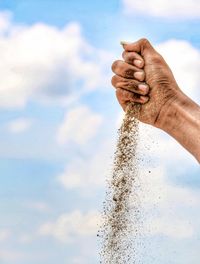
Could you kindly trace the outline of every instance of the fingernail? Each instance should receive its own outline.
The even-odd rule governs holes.
[[[145,103],[149,101],[149,97],[147,96],[140,96],[140,100],[141,99],[143,103]]]
[[[130,44],[130,42],[124,41],[120,41],[120,43],[122,46],[125,45]]]
[[[138,59],[134,60],[134,62],[135,66],[140,67],[142,66],[143,62],[140,60],[136,60]]]
[[[144,93],[148,93],[148,86],[145,84],[139,84],[138,87],[140,91]]]
[[[134,77],[139,80],[142,80],[144,78],[144,74],[141,70],[141,72],[136,72],[134,73]]]

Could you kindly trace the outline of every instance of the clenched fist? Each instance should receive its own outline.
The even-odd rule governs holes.
[[[137,102],[141,103],[141,108],[138,119],[143,122],[158,127],[162,126],[162,117],[175,99],[176,100],[180,93],[182,93],[177,84],[171,70],[163,58],[152,46],[147,39],[142,39],[134,43],[123,43],[124,51],[122,54],[124,61],[115,61],[112,66],[112,69],[115,74],[112,79],[112,83],[116,90],[116,95],[119,102],[125,111],[128,101]]]

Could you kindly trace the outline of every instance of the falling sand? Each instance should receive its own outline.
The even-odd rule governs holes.
[[[134,264],[139,263],[137,260],[137,245],[140,234],[140,207],[139,198],[137,194],[138,184],[137,180],[138,174],[138,160],[137,155],[138,133],[138,121],[135,117],[139,114],[140,108],[140,104],[133,105],[130,103],[127,107],[125,116],[119,131],[117,146],[114,157],[114,161],[111,178],[108,183],[108,190],[106,194],[106,199],[104,203],[103,214],[103,223],[98,235],[101,239],[101,251],[100,253],[101,263],[106,264],[124,264],[129,263]]]

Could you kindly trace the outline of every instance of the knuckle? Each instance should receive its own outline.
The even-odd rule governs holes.
[[[131,69],[126,69],[124,72],[125,77],[130,78],[130,77],[134,77],[134,71]]]
[[[144,38],[141,38],[140,41],[143,45],[149,44],[149,43],[148,39]]]
[[[120,96],[122,99],[126,99],[129,98],[129,97],[131,93],[130,91],[124,89],[120,89],[121,91]]]
[[[122,96],[122,90],[119,88],[117,88],[115,92],[116,94],[117,99],[118,97],[118,101]]]
[[[114,87],[115,81],[115,77],[114,75],[111,79],[111,83]]]
[[[138,90],[138,81],[132,80],[131,80],[128,85],[129,85],[129,88],[133,88],[134,90]]]
[[[153,58],[153,62],[156,64],[160,64],[162,60],[162,58],[159,54],[155,54]]]
[[[123,84],[123,88],[133,90],[137,90],[138,82],[135,80],[127,80],[129,81],[124,81]]]
[[[119,60],[115,60],[117,61],[114,61],[111,67],[112,71],[115,72],[117,68],[119,68],[120,61]]]
[[[116,75],[114,75],[111,80],[111,84],[115,87],[117,82],[117,78],[118,79]]]
[[[112,85],[116,88],[120,88],[124,86],[123,85],[126,81],[123,77],[116,75],[114,75],[111,80]]]
[[[119,88],[117,88],[116,91],[116,96],[119,97],[117,98],[122,100],[125,96],[126,98],[126,95],[127,91],[123,89]]]
[[[118,88],[116,90],[116,94],[118,97],[121,93],[121,90],[122,89]]]
[[[126,53],[128,52],[124,52],[124,56],[123,57],[125,62],[131,64],[133,63],[133,59],[132,52]]]

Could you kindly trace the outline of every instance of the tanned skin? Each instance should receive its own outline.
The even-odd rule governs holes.
[[[122,43],[124,50],[122,56],[124,60],[117,60],[112,65],[112,69],[115,74],[112,79],[112,83],[116,90],[116,95],[118,100],[124,111],[128,103],[133,102],[141,104],[140,111],[138,119],[142,122],[146,123],[161,129],[166,132],[175,139],[196,158],[200,164],[200,106],[189,98],[179,87],[175,79],[171,70],[163,58],[153,47],[147,39],[140,39],[139,41],[132,43]]]

